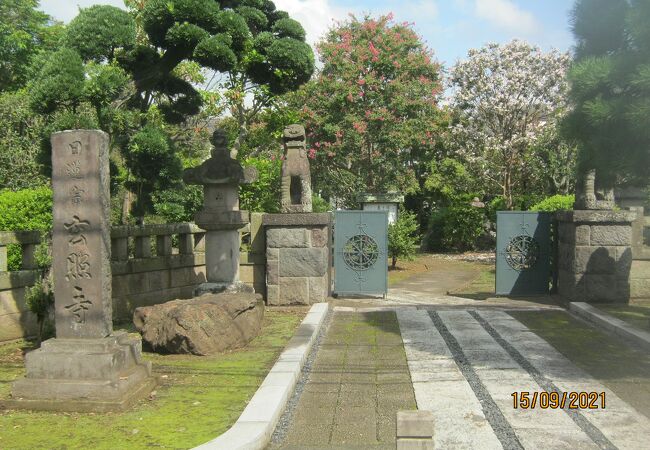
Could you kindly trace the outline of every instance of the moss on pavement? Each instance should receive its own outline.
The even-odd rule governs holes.
[[[56,413],[21,411],[0,411],[0,449],[100,449],[191,448],[222,434],[234,423],[283,349],[307,310],[295,309],[267,310],[262,332],[247,348],[210,357],[178,355],[161,355],[145,353],[145,358],[153,362],[154,373],[160,377],[161,383],[149,399],[143,400],[127,412],[102,414]],[[30,349],[26,342],[0,345],[0,399],[9,395],[11,381],[24,375],[22,349]]]

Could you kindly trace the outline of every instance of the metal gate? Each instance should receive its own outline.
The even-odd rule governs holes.
[[[336,294],[377,294],[385,295],[387,291],[387,241],[388,213],[384,211],[336,211],[335,216],[334,243],[334,261],[335,277],[334,290]]]
[[[549,213],[540,212],[498,211],[497,216],[496,275],[496,295],[535,295],[548,294],[551,275],[550,267],[551,253],[550,227],[551,223],[551,217]]]

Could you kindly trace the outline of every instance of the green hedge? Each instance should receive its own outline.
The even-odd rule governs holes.
[[[52,190],[48,187],[15,191],[5,190],[0,192],[0,231],[30,231],[37,230],[46,232],[51,230],[52,222]],[[10,271],[20,269],[21,254],[19,245],[9,245],[8,250],[8,266]]]
[[[426,243],[428,250],[441,251],[462,251],[473,249],[478,238],[481,234],[485,217],[483,209],[470,206],[470,205],[459,204],[434,211],[429,222],[429,230],[427,236]]]
[[[530,207],[530,211],[544,211],[553,212],[563,210],[569,210],[573,209],[573,205],[575,201],[575,195],[553,195],[555,196],[548,197],[544,199],[538,203]]]

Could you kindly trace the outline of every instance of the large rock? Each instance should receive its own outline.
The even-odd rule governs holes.
[[[249,293],[221,293],[219,294],[207,294],[188,300],[175,300],[162,304],[137,308],[134,313],[134,324],[142,336],[144,344],[154,351],[162,353],[188,353],[198,355],[209,355],[247,345],[260,331],[264,313],[264,304],[261,296]]]

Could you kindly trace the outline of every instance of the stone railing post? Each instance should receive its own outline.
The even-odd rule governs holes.
[[[135,258],[151,258],[152,256],[151,240],[151,236],[147,235],[137,236],[134,238],[135,242]]]
[[[192,233],[180,233],[179,236],[179,254],[185,255],[189,255],[194,253],[194,237]]]
[[[37,269],[37,262],[35,256],[36,248],[36,244],[31,243],[21,244],[22,257],[21,270],[30,270]]]
[[[124,261],[128,260],[128,237],[117,237],[112,239],[111,249],[112,255],[112,260],[117,261]]]
[[[171,235],[156,235],[156,255],[160,257],[163,256],[168,256],[172,254],[172,240]]]

